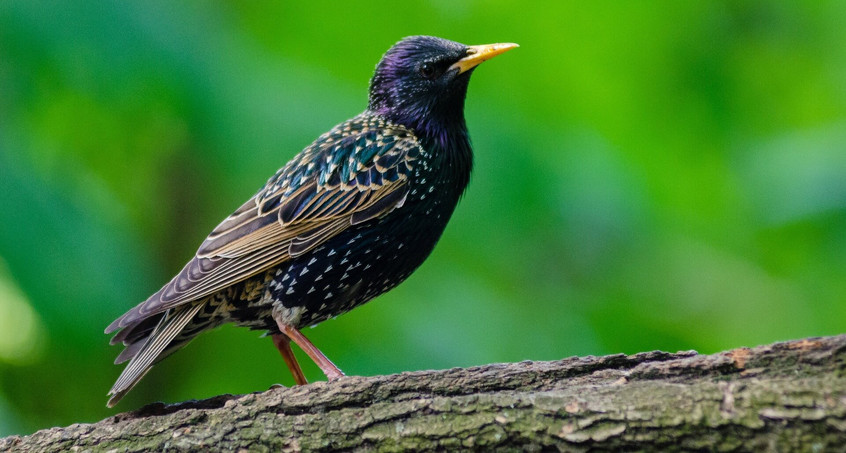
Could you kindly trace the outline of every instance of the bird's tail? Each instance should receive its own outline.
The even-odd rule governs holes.
[[[164,313],[159,322],[146,338],[128,346],[126,350],[120,355],[117,362],[124,360],[131,356],[131,359],[109,392],[110,398],[106,406],[112,407],[130,391],[144,376],[154,364],[188,342],[194,335],[189,336],[189,338],[174,340],[205,304],[205,301],[170,309]]]

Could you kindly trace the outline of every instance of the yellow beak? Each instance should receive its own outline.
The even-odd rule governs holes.
[[[484,61],[485,61],[514,48],[519,47],[516,43],[497,43],[495,44],[469,46],[465,57],[450,66],[449,70],[455,69],[459,69],[459,74],[473,68]]]

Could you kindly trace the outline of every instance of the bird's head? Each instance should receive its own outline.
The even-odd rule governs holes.
[[[482,62],[517,46],[516,44],[496,44],[476,46],[468,46],[455,42],[431,36],[412,36],[402,40],[389,49],[378,64],[370,84],[369,110],[385,117],[394,122],[411,128],[421,135],[433,134],[440,135],[454,128],[464,128],[463,108],[469,79],[475,67]]]

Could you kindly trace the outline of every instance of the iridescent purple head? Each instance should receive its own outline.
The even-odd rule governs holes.
[[[412,128],[419,134],[437,133],[440,128],[464,127],[463,110],[467,87],[472,69],[463,72],[453,65],[467,55],[468,46],[440,38],[428,36],[412,36],[402,40],[389,49],[378,64],[370,84],[369,110],[384,116],[393,121]]]

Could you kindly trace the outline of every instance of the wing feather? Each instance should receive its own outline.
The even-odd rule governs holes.
[[[106,333],[138,324],[146,318],[204,297],[311,250],[351,226],[383,215],[403,205],[407,192],[407,179],[419,154],[419,142],[410,130],[371,116],[359,116],[323,135],[274,175],[263,189],[217,226],[203,243],[194,258],[167,284],[149,298],[116,320],[106,329]]]

